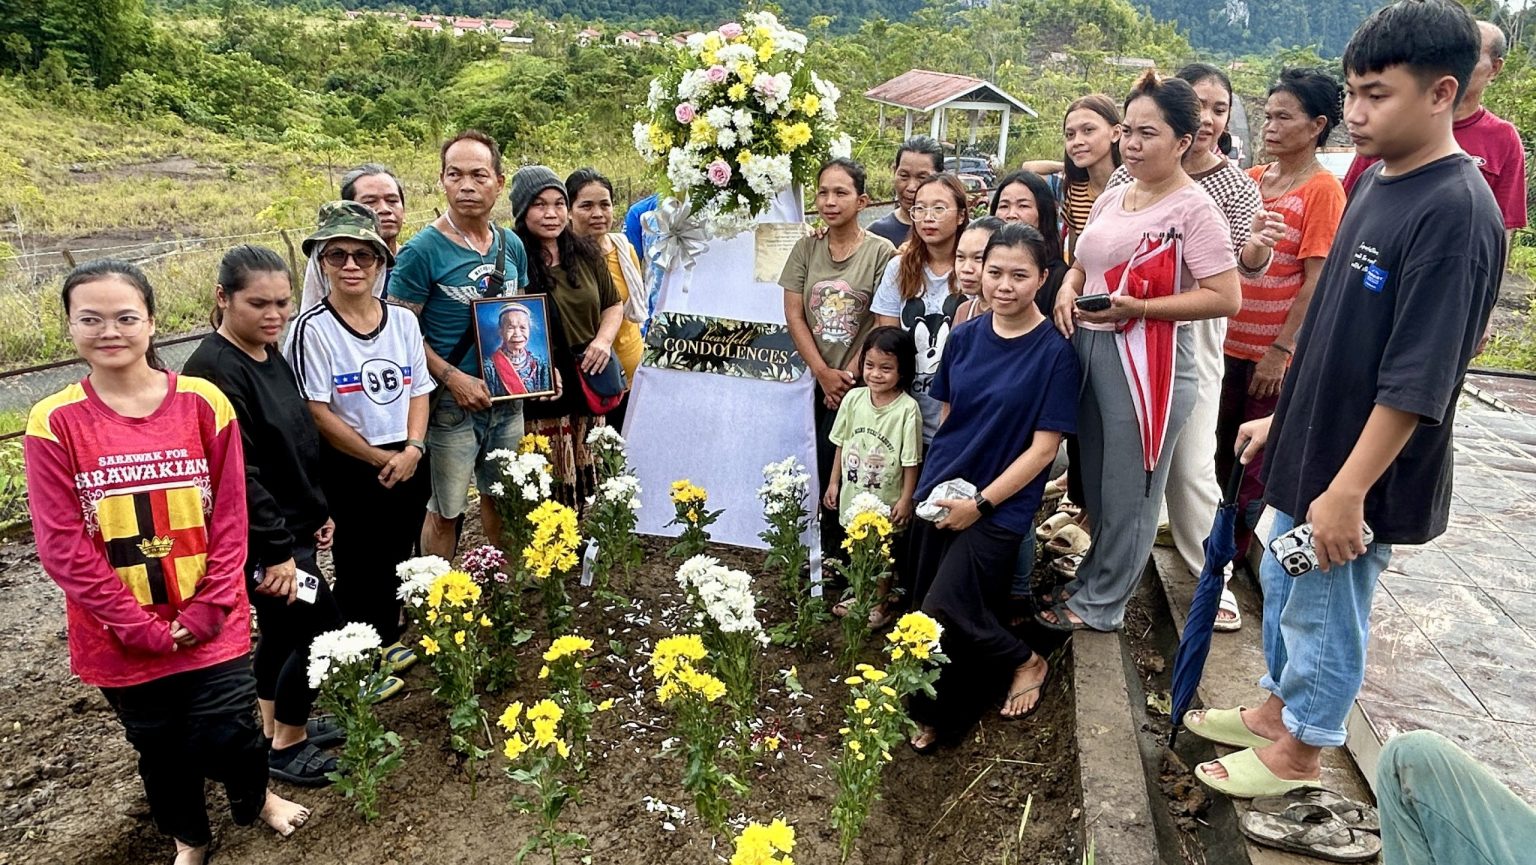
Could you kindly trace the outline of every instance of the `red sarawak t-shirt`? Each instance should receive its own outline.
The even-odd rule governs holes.
[[[163,404],[146,418],[123,418],[100,400],[86,379],[40,401],[31,411],[24,442],[30,508],[40,560],[46,572],[64,590],[71,669],[87,684],[103,687],[130,686],[233,659],[250,650],[250,615],[243,574],[247,545],[245,483],[241,443],[232,405],[217,388],[205,380],[168,373],[169,391]],[[191,648],[178,647],[169,635],[172,621],[178,621],[198,639]]]
[[[1525,154],[1519,134],[1513,125],[1483,107],[1473,114],[1454,123],[1453,130],[1457,142],[1466,153],[1471,156],[1492,189],[1503,217],[1505,228],[1511,230],[1526,227],[1528,219],[1525,180]],[[1379,159],[1363,157],[1356,155],[1342,182],[1347,194],[1352,194],[1357,180]]]

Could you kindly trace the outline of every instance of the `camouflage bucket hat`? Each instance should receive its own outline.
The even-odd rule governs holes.
[[[385,260],[386,266],[394,266],[394,257],[380,236],[377,216],[372,209],[358,202],[339,200],[321,204],[318,213],[318,226],[315,232],[302,242],[302,251],[309,257],[316,245],[328,240],[339,238],[351,239],[369,243]]]

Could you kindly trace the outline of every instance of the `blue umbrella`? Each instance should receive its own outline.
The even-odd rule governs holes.
[[[1193,700],[1208,657],[1213,630],[1224,582],[1224,570],[1236,555],[1235,529],[1238,494],[1245,468],[1240,453],[1226,487],[1209,535],[1204,543],[1204,565],[1188,611],[1183,635],[1175,658],[1171,690],[1172,710],[1170,716],[1173,722],[1169,743],[1172,748],[1184,714]]]

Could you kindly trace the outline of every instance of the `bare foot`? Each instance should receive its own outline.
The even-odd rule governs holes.
[[[310,809],[297,803],[285,799],[268,790],[265,803],[260,813],[260,818],[282,837],[287,837],[304,824],[311,815]]]
[[[1047,662],[1037,653],[1027,662],[1016,668],[1007,698],[1001,711],[1002,716],[1008,718],[1022,717],[1033,712],[1042,696],[1042,692],[1049,670]]]
[[[208,845],[193,847],[179,840],[175,841],[177,853],[173,865],[203,865],[206,859],[206,855],[209,849]]]
[[[912,747],[918,751],[922,751],[932,746],[937,740],[937,733],[934,727],[927,725],[919,725],[919,732],[909,740]]]

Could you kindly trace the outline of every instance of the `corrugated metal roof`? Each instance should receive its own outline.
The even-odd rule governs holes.
[[[951,102],[963,100],[995,103],[1000,106],[1006,104],[1031,116],[1038,116],[1033,109],[987,81],[963,75],[914,69],[866,91],[865,96],[871,100],[906,109],[927,112],[935,110]]]

